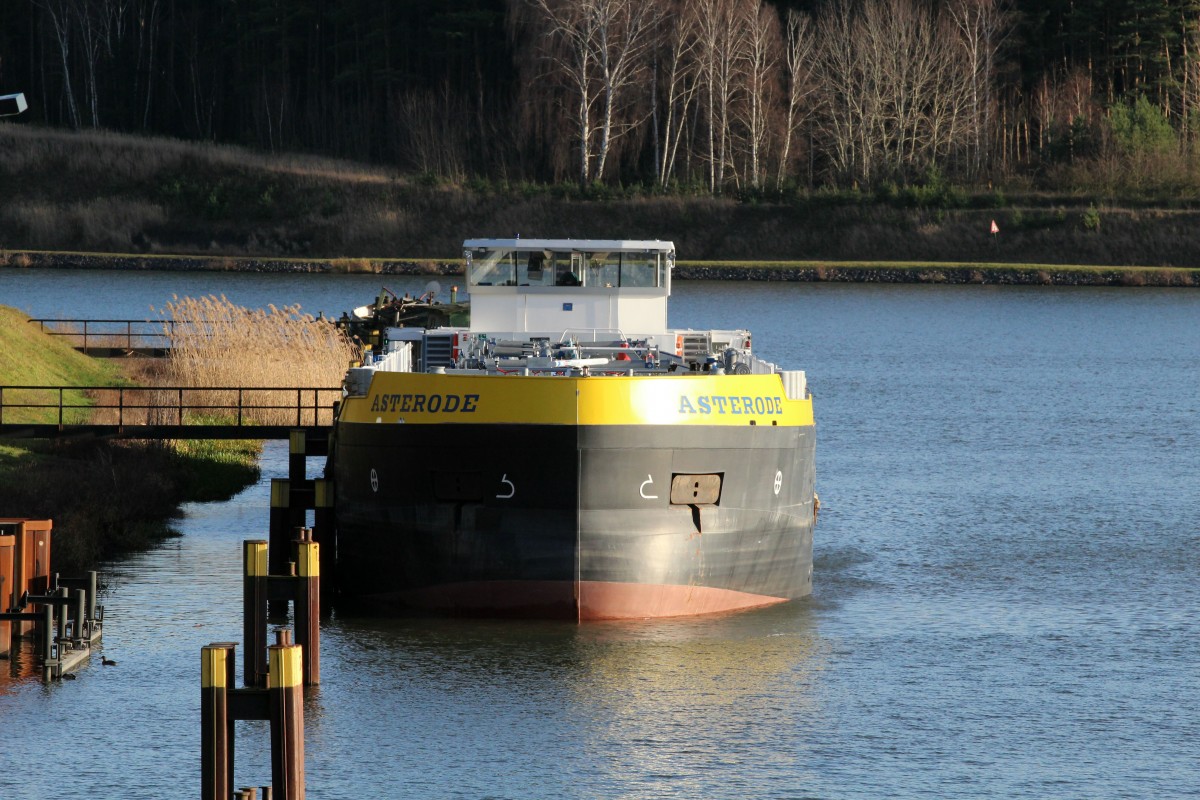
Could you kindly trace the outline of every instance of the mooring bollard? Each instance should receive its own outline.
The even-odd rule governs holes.
[[[279,576],[288,574],[288,564],[294,530],[305,525],[305,504],[293,502],[296,485],[289,480],[271,479],[271,505],[269,517],[269,559],[268,566],[270,574]],[[272,603],[269,610],[271,617],[286,616],[287,612],[286,606],[280,603]]]
[[[73,623],[71,628],[73,646],[82,647],[87,641],[88,635],[86,621],[86,591],[82,589],[76,589],[75,594],[76,600]]]
[[[332,480],[314,479],[314,514],[313,539],[323,545],[321,552],[321,572],[324,578],[325,593],[327,599],[321,614],[328,616],[331,604],[327,598],[332,598],[336,585],[335,559],[336,553],[336,531],[334,511],[334,484]]]
[[[297,543],[297,575],[293,585],[294,617],[297,644],[302,647],[304,685],[318,685],[320,680],[319,654],[320,622],[320,544],[312,540],[312,529],[301,528]]]
[[[88,599],[87,618],[92,621],[97,620],[97,611],[98,603],[97,599],[98,593],[98,572],[94,570],[88,572],[88,586],[86,590]]]
[[[289,460],[288,479],[296,484],[301,483],[306,480],[307,456],[307,432],[302,429],[296,429],[289,432]]]
[[[233,733],[228,711],[228,692],[231,688],[234,645],[229,643],[215,643],[202,648],[201,661],[201,771],[202,799],[207,800],[224,800],[230,796],[233,780],[232,757]]]
[[[257,787],[232,788],[235,769],[233,723],[238,720],[266,720],[270,723],[272,784],[263,788],[263,800],[277,796],[284,800],[305,800],[303,694],[308,668],[318,675],[320,546],[312,540],[311,529],[301,528],[296,545],[296,559],[290,576],[268,574],[268,541],[248,540],[243,543],[244,571],[244,629],[247,650],[243,662],[245,688],[234,689],[234,643],[213,643],[201,649],[202,797],[206,800],[233,797],[257,799]],[[276,643],[265,649],[267,627],[266,608],[269,600],[294,601],[298,636],[307,640],[304,645],[293,643],[291,630],[276,631]],[[254,685],[265,674],[265,689]],[[260,659],[265,656],[266,665],[260,674]]]
[[[293,604],[296,642],[303,650],[305,685],[316,685],[319,681],[320,595],[320,545],[312,540],[311,529],[299,527],[295,543],[297,560],[289,563],[288,575],[265,574],[268,544],[260,539],[244,541],[244,635],[246,646],[243,661],[243,686],[265,686],[268,669],[266,660],[268,629],[268,603],[281,605],[285,616],[289,602]]]
[[[91,644],[100,639],[102,628],[102,607],[97,605],[97,573],[93,571],[85,578],[63,578],[50,570],[51,521],[19,518],[0,518],[0,656],[8,655],[12,648],[12,639],[34,631],[36,638],[35,650],[42,662],[43,677],[48,680],[58,678],[83,660],[90,651]]]
[[[287,630],[277,631],[277,644],[270,647],[268,688],[272,751],[272,789],[278,791],[281,800],[305,800],[304,773],[303,678],[301,647],[292,644]]]
[[[269,547],[269,573],[278,575],[285,574],[287,558],[287,547],[291,528],[290,521],[290,489],[288,480],[271,479],[271,500],[268,525]],[[275,609],[272,609],[273,614],[282,613]]]
[[[68,611],[69,589],[62,587],[58,587],[54,593],[60,602],[61,608],[58,613],[58,619],[56,639],[60,644],[68,640],[67,629]]]
[[[43,664],[50,664],[57,656],[54,639],[55,625],[54,606],[50,604],[44,604],[42,613],[43,617],[40,634],[42,647]]]
[[[267,622],[269,589],[268,566],[268,542],[263,540],[248,540],[243,542],[244,552],[244,597],[243,607],[244,623],[243,686],[249,687],[265,685],[268,670],[267,657]]]

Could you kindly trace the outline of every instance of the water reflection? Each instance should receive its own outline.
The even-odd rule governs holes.
[[[343,776],[362,769],[382,782],[375,791],[441,796],[534,796],[541,790],[558,796],[651,796],[663,793],[720,795],[734,763],[759,783],[796,778],[799,734],[820,718],[817,688],[829,649],[820,641],[813,605],[805,601],[721,618],[613,622],[578,626],[544,622],[358,618],[332,619],[323,630],[323,686],[309,698],[307,742],[310,774],[319,774],[325,791],[353,793]],[[391,753],[398,759],[384,772],[368,761]]]
[[[623,786],[637,794],[651,795],[667,787],[674,793],[695,796],[711,795],[716,786],[726,790],[742,776],[754,776],[747,789],[796,780],[798,753],[791,738],[821,715],[816,684],[824,667],[826,647],[821,642],[811,604],[804,600],[787,606],[717,619],[692,619],[643,623],[607,623],[578,629],[575,641],[582,671],[572,686],[572,698],[588,721],[582,729],[581,748],[594,754],[603,785]]]
[[[0,659],[0,696],[14,694],[22,685],[41,683],[40,659],[36,651],[35,644],[32,638],[19,638],[13,637],[11,651],[6,659]]]

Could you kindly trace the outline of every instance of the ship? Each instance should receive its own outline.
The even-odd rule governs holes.
[[[366,349],[362,363],[347,371],[326,467],[335,487],[338,602],[451,615],[593,620],[665,617],[731,612],[795,600],[811,593],[813,532],[817,511],[813,402],[804,371],[783,369],[754,355],[750,331],[671,328],[667,312],[676,249],[670,241],[519,239],[465,240],[465,301],[439,302],[436,283],[420,298],[387,298],[355,311],[354,326]]]

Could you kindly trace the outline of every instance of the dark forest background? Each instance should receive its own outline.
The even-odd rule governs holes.
[[[1175,196],[1192,189],[1200,104],[1200,0],[530,0],[1,0],[0,5],[0,92],[24,91],[32,106],[23,121],[239,144],[271,152],[309,152],[383,164],[442,180],[641,185],[721,194],[859,187],[998,183],[1123,195]]]

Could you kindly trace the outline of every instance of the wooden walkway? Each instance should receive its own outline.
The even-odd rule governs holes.
[[[0,438],[31,438],[48,439],[92,437],[139,439],[288,439],[292,431],[306,430],[323,439],[333,424],[336,404],[341,398],[341,389],[324,387],[273,387],[263,388],[229,387],[200,388],[186,387],[120,387],[0,386]]]

